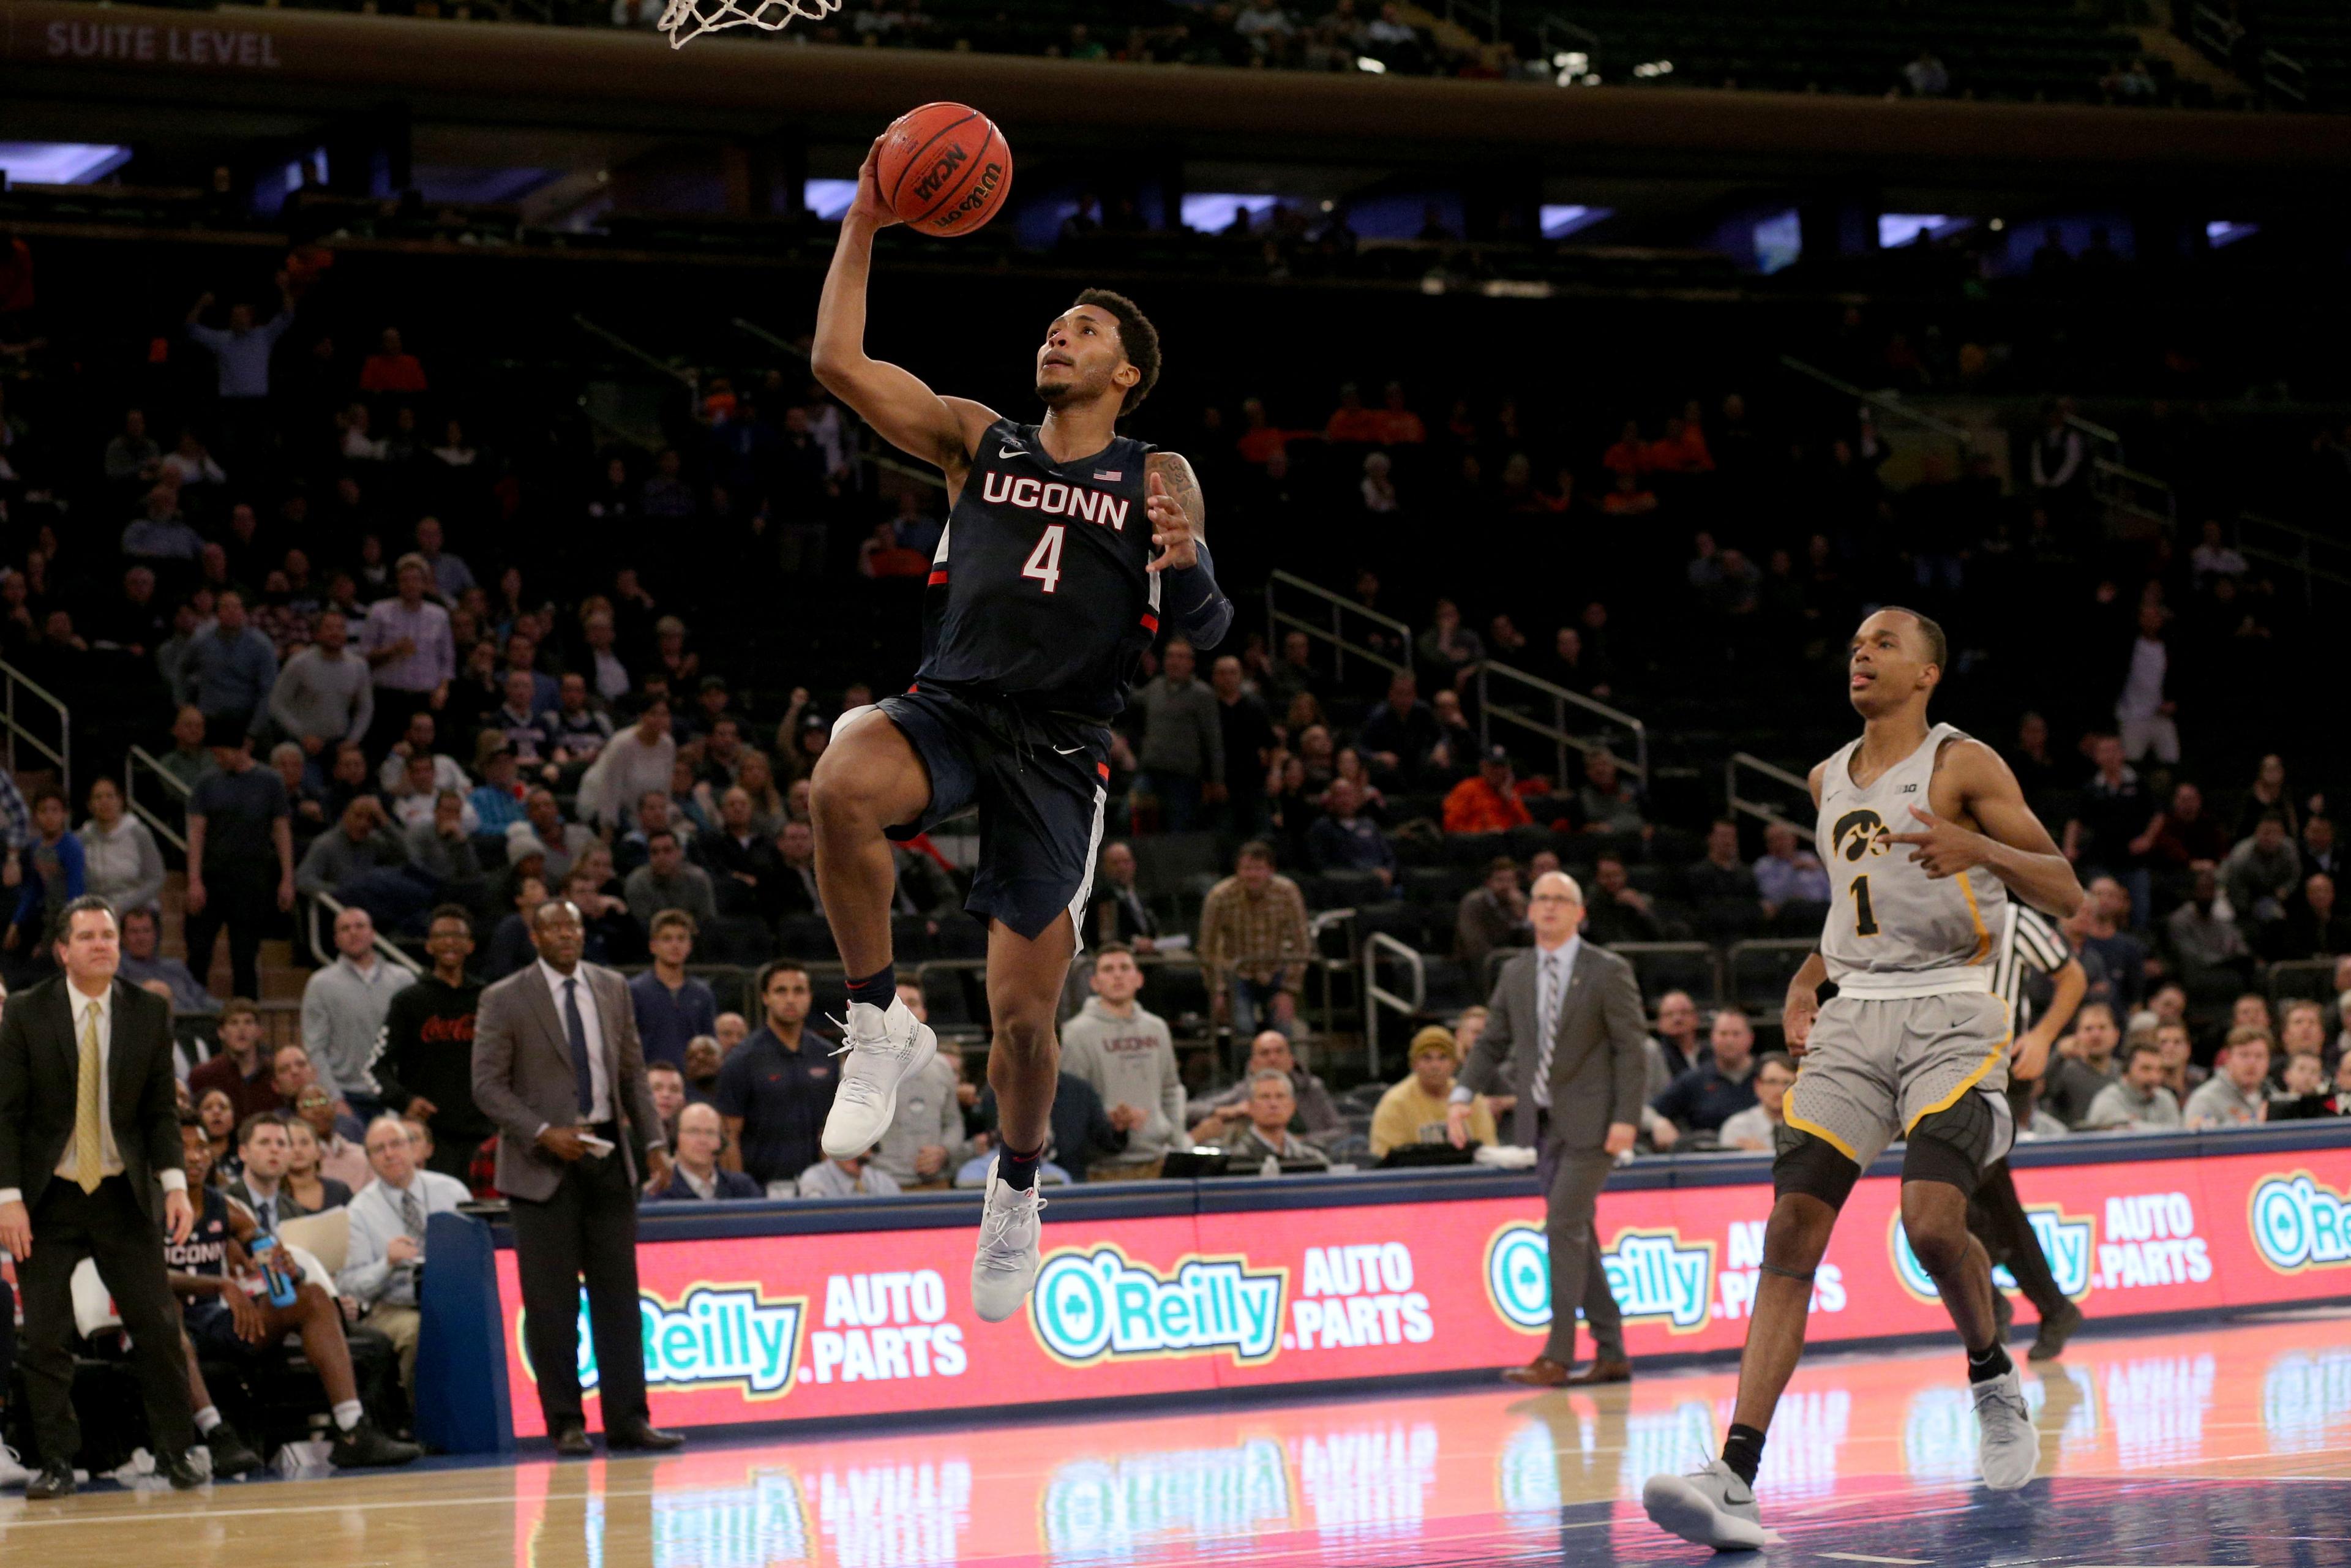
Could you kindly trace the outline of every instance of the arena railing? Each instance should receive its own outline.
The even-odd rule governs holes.
[[[2301,575],[2305,611],[2312,607],[2320,581],[2340,588],[2351,587],[2351,544],[2297,525],[2246,510],[2236,517],[2236,547],[2245,556],[2291,569]]]
[[[18,743],[58,772],[60,788],[68,801],[73,800],[70,764],[71,736],[68,712],[65,703],[13,665],[0,661],[0,724],[5,724],[7,767],[13,776],[19,768]],[[30,727],[19,716],[20,696],[26,710],[44,710],[54,716],[56,735],[54,742]]]
[[[1785,353],[1779,358],[1782,367],[1864,404],[1897,422],[1911,424],[1955,444],[1963,455],[1972,448],[1971,432],[1909,404],[1896,392],[1867,390]]]
[[[1630,733],[1635,755],[1627,766],[1646,789],[1650,780],[1648,740],[1646,724],[1628,713],[1510,666],[1489,660],[1479,665],[1476,683],[1479,715],[1479,740],[1481,747],[1491,744],[1491,724],[1498,719],[1514,725],[1552,742],[1555,751],[1555,779],[1563,789],[1567,778],[1567,752],[1571,747],[1584,756],[1613,749],[1604,737],[1578,737],[1566,728],[1568,708],[1584,710]],[[1550,702],[1552,715],[1548,724],[1514,706],[1495,700],[1489,689],[1489,678],[1536,693]]]
[[[2296,999],[2331,1001],[2336,995],[2333,982],[2337,961],[2334,956],[2301,960],[2286,960],[2269,965],[2264,977],[2265,988],[2273,1003]]]
[[[1806,779],[1746,752],[1734,753],[1726,763],[1725,783],[1727,808],[1733,816],[1750,816],[1767,823],[1789,827],[1808,843],[1816,838],[1813,825],[1800,819],[1787,816],[1767,799],[1750,798],[1742,789],[1741,773],[1755,775],[1810,801],[1810,785]]]
[[[183,853],[187,847],[184,827],[185,804],[191,792],[189,786],[161,765],[160,761],[142,747],[132,745],[129,749],[125,763],[124,793],[126,809],[158,836]],[[174,814],[168,816],[139,797],[139,783],[142,771],[155,781],[151,788],[161,790],[161,798],[172,807]]]
[[[2274,49],[2264,48],[2260,60],[2262,85],[2280,97],[2290,99],[2295,108],[2307,108],[2309,97],[2308,71],[2302,61]]]
[[[1350,653],[1394,674],[1409,670],[1413,638],[1406,623],[1367,608],[1338,593],[1290,572],[1278,570],[1270,574],[1265,592],[1269,626],[1299,631],[1333,649],[1333,677],[1344,679],[1346,658]],[[1355,641],[1347,635],[1352,624],[1361,622],[1394,637],[1396,653],[1394,656],[1378,651],[1360,631]],[[1282,608],[1283,597],[1295,603],[1301,597],[1308,601],[1301,613]],[[1309,618],[1318,605],[1328,622]]]
[[[1374,1081],[1380,1077],[1379,1021],[1382,1007],[1395,1009],[1408,1018],[1418,1015],[1426,1001],[1426,970],[1421,953],[1385,932],[1375,932],[1364,943],[1363,954],[1364,1031],[1367,1072]],[[1380,960],[1384,954],[1403,966],[1410,985],[1409,995],[1392,991],[1380,983]]]
[[[348,906],[329,894],[319,893],[305,895],[301,921],[310,952],[319,968],[331,966],[339,956],[332,944],[330,934],[322,936],[317,915],[321,908],[337,916]],[[373,946],[378,956],[408,971],[412,976],[423,976],[425,968],[380,931],[374,938]]]

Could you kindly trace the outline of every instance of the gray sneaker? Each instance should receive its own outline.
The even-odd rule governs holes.
[[[1719,1551],[1761,1550],[1767,1542],[1752,1489],[1719,1458],[1700,1470],[1686,1476],[1662,1474],[1651,1477],[1644,1486],[1643,1503],[1648,1516],[1658,1527],[1687,1541]]]
[[[1999,1376],[1971,1383],[1970,1388],[1980,1425],[1980,1464],[1983,1483],[1991,1490],[2004,1491],[2021,1489],[2033,1478],[2039,1460],[2039,1444],[2021,1387],[2020,1375],[2014,1368]]]

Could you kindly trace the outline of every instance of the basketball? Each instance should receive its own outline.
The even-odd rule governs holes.
[[[904,223],[930,234],[949,236],[969,234],[985,225],[1002,206],[1012,180],[1012,159],[1003,134],[987,116],[963,104],[935,101],[912,110],[893,122],[885,134],[876,171],[880,192]]]

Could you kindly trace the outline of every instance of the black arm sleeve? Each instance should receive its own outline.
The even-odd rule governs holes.
[[[1230,627],[1235,609],[1216,584],[1209,546],[1203,540],[1197,542],[1198,563],[1191,568],[1173,568],[1165,572],[1163,591],[1170,621],[1200,648],[1211,648],[1221,643]]]

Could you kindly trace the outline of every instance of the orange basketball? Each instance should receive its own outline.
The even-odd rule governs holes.
[[[1002,133],[988,118],[966,105],[936,101],[910,110],[893,123],[884,137],[876,170],[880,192],[902,221],[926,233],[946,236],[970,234],[984,225],[1000,209],[1012,180],[1012,159]]]

